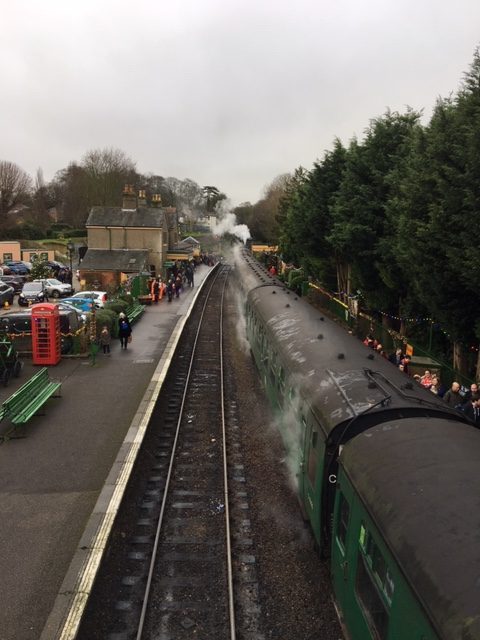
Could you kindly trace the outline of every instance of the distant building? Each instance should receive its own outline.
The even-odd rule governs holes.
[[[3,263],[8,260],[14,260],[18,261],[22,260],[21,249],[20,242],[16,241],[2,241],[0,244],[0,262]]]
[[[213,215],[206,215],[206,216],[198,218],[197,223],[198,225],[209,229],[210,232],[213,233],[215,228],[218,224],[218,220],[217,216]]]
[[[97,281],[104,287],[115,286],[127,279],[129,275],[145,272],[156,274],[162,273],[168,251],[178,243],[178,233],[175,207],[162,208],[160,195],[153,195],[151,206],[147,205],[145,191],[141,191],[136,195],[131,184],[125,186],[122,207],[108,207],[96,206],[92,208],[86,223],[88,249],[80,265],[80,278],[87,284]]]
[[[34,262],[38,260],[42,262],[45,261],[55,261],[55,251],[47,249],[36,249],[26,248],[21,251],[23,261]]]

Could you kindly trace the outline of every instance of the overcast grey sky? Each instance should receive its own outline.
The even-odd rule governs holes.
[[[384,113],[387,107],[402,111],[408,105],[429,117],[436,98],[456,91],[480,41],[480,0],[288,0],[135,0],[0,0],[2,21],[0,44],[0,160],[13,161],[33,176],[39,166],[48,181],[71,161],[80,161],[88,149],[111,147],[122,149],[136,164],[138,170],[217,186],[237,204],[247,200],[254,202],[262,195],[263,187],[279,174],[292,171],[301,164],[309,169],[338,136],[346,143],[355,135],[361,136],[370,119]]]

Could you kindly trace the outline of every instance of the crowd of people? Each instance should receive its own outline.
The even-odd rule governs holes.
[[[174,298],[179,299],[182,291],[185,287],[194,287],[194,276],[197,265],[202,263],[213,267],[217,260],[216,257],[210,254],[205,254],[194,260],[180,262],[176,261],[167,271],[167,274],[165,279],[160,276],[153,278],[149,281],[149,286],[150,296],[153,303],[158,304],[165,296],[170,303]],[[131,324],[125,313],[121,312],[118,319],[118,334],[120,341],[122,350],[126,350],[132,339],[132,331]],[[101,328],[99,343],[105,355],[110,355],[111,333],[106,325]]]
[[[370,334],[364,339],[363,343],[387,359],[400,370],[411,377],[419,384],[423,387],[444,400],[447,405],[453,408],[464,412],[474,423],[480,427],[480,391],[477,383],[472,383],[469,389],[464,388],[460,383],[456,381],[452,382],[451,387],[447,389],[441,382],[439,375],[428,370],[424,371],[423,375],[417,374],[412,375],[410,371],[411,359],[407,354],[404,354],[401,348],[397,348],[394,353],[388,355],[383,348],[382,344]]]
[[[169,269],[165,281],[161,276],[151,279],[149,284],[150,296],[154,304],[158,304],[166,295],[169,303],[175,298],[179,298],[184,287],[194,287],[194,276],[196,264],[193,261],[180,265],[176,263]]]

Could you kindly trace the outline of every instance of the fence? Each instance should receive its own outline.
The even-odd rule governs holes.
[[[467,387],[471,384],[474,376],[467,376],[455,369],[447,362],[446,353],[451,346],[443,335],[443,345],[438,333],[433,330],[435,325],[431,319],[427,319],[429,323],[428,327],[422,332],[416,332],[428,342],[428,347],[413,337],[407,337],[394,328],[378,321],[364,311],[349,306],[316,283],[308,282],[303,289],[310,302],[322,309],[353,332],[358,338],[363,340],[368,334],[382,344],[383,349],[387,354],[394,353],[397,348],[401,348],[403,352],[411,355],[411,362],[409,368],[411,375],[418,374],[422,375],[426,369],[439,375],[444,386],[448,388],[454,380]],[[470,370],[474,370],[476,353],[472,353]],[[407,333],[415,333],[413,325],[409,327],[407,322]]]

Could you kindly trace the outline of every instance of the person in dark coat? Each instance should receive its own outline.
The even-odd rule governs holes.
[[[466,416],[478,427],[480,426],[480,400],[477,395],[477,397],[473,397],[463,405],[462,404],[462,409]]]
[[[129,340],[130,342],[130,337],[132,333],[131,325],[129,319],[122,311],[119,315],[119,329],[118,333],[120,340],[121,344],[121,348],[126,350]]]
[[[444,394],[443,398],[446,403],[450,406],[454,408],[460,408],[464,401],[462,396],[460,393],[460,384],[455,381],[452,384],[450,389]]]
[[[189,287],[193,287],[194,285],[194,274],[192,266],[188,264],[185,270],[185,273]]]
[[[480,397],[480,391],[477,383],[472,383],[469,390],[465,393],[464,398],[464,402],[466,403],[476,397]]]
[[[168,298],[168,302],[171,302],[175,291],[175,285],[171,277],[168,281],[166,288]]]

